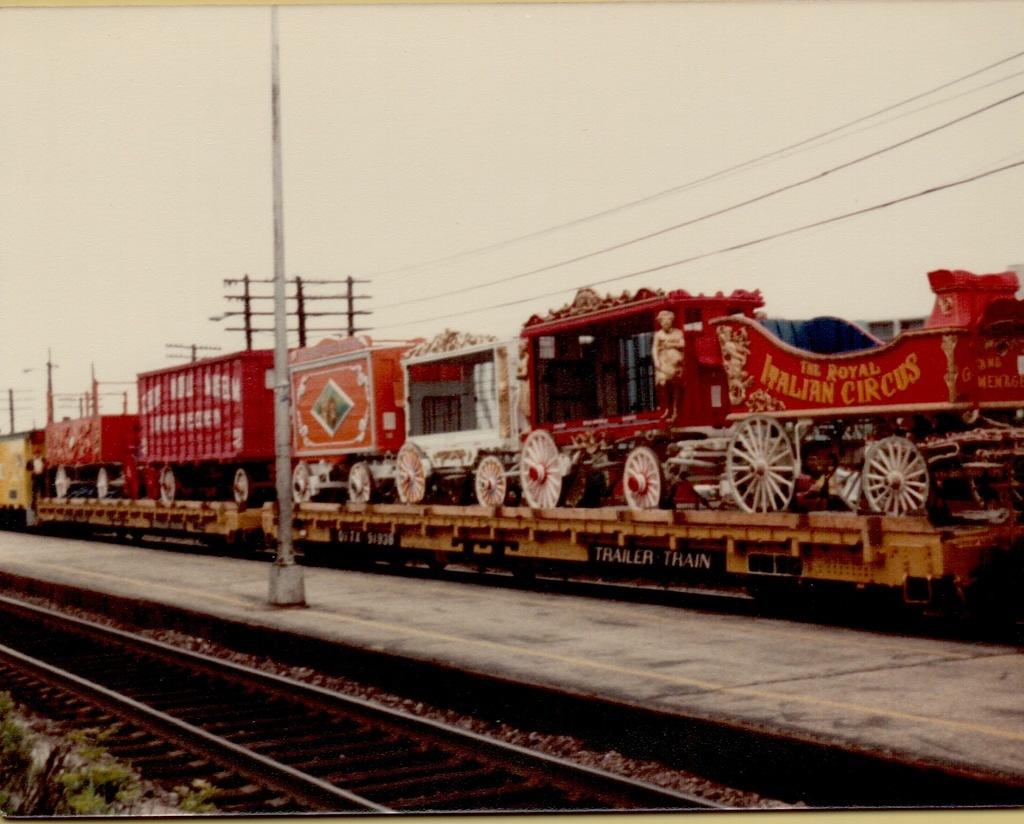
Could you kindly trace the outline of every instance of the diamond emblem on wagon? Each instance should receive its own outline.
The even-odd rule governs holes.
[[[344,420],[354,407],[353,401],[337,385],[333,380],[329,380],[312,406],[311,411],[313,416],[329,435],[333,437],[337,432]]]

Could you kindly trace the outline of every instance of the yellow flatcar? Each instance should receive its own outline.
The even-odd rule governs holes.
[[[33,469],[38,470],[35,474],[41,477],[44,446],[42,430],[0,435],[0,525],[22,527],[30,520],[29,513],[33,504]]]

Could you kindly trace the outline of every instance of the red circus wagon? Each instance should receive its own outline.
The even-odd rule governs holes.
[[[291,351],[289,361],[292,408],[292,434],[293,456],[298,461],[292,475],[294,501],[301,503],[320,497],[338,496],[345,489],[349,502],[360,503],[391,497],[394,491],[394,456],[405,439],[404,386],[400,359],[416,341],[374,341],[366,335],[343,338],[328,338],[313,346]]]
[[[519,397],[534,428],[524,440],[520,464],[523,499],[532,507],[596,505],[625,496],[631,505],[647,508],[667,499],[670,484],[683,497],[697,479],[683,480],[688,471],[706,462],[698,454],[668,455],[668,440],[699,441],[703,449],[716,447],[722,439],[728,412],[726,386],[715,332],[708,323],[714,318],[737,313],[750,318],[763,303],[760,293],[741,290],[710,296],[648,290],[602,298],[591,289],[582,289],[571,303],[543,317],[530,317],[522,332],[526,379]],[[670,483],[666,485],[662,467],[669,473]],[[629,476],[624,487],[620,483],[624,471]]]
[[[272,468],[274,456],[273,393],[265,377],[273,365],[273,350],[249,350],[139,374],[138,379],[140,438],[139,451],[147,495],[167,505],[184,498],[231,499],[242,506],[272,489]]]
[[[519,467],[525,500],[534,508],[625,503],[636,510],[675,505],[734,507],[750,512],[840,509],[898,515],[928,511],[935,517],[997,521],[1008,517],[1023,499],[1024,467],[1024,303],[1014,297],[1019,284],[1014,273],[981,276],[944,270],[929,275],[937,303],[923,329],[904,332],[885,345],[853,324],[834,318],[784,322],[760,317],[761,294],[741,291],[711,296],[647,291],[604,298],[584,289],[571,304],[543,318],[530,318],[523,330],[530,379],[523,392],[534,428],[524,441]]]
[[[808,324],[759,322],[742,318],[721,318],[714,323],[720,340],[735,430],[727,451],[725,478],[737,506],[750,512],[841,506],[892,515],[929,511],[936,516],[999,521],[1009,516],[1020,502],[1024,428],[1018,426],[1024,409],[1024,303],[1015,298],[1019,280],[1013,272],[979,276],[963,271],[938,270],[928,274],[936,304],[923,329],[904,332],[885,345],[873,340],[859,341],[841,320],[817,319],[817,331]]]
[[[48,424],[45,431],[45,453],[48,466],[48,487],[57,498],[80,497],[135,497],[138,490],[138,477],[135,454],[138,434],[138,417],[134,415],[103,415],[97,414],[75,419],[68,419]]]

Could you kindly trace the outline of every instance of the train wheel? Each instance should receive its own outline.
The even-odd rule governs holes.
[[[102,467],[98,470],[96,482],[96,496],[100,499],[104,499],[108,497],[110,489],[109,475],[105,467]]]
[[[373,481],[367,462],[360,461],[352,465],[348,475],[348,500],[353,503],[368,503],[372,497]]]
[[[420,450],[412,444],[407,443],[401,447],[396,458],[395,481],[398,497],[402,503],[411,504],[418,504],[424,499],[426,491],[426,470]]]
[[[476,469],[474,479],[474,485],[477,502],[482,506],[492,507],[501,505],[505,502],[507,491],[507,481],[504,466],[501,460],[491,455],[483,457]]]
[[[66,467],[61,465],[56,470],[54,483],[56,498],[66,498],[70,489],[70,479]]]
[[[240,467],[236,471],[233,481],[232,488],[233,498],[236,504],[240,507],[244,507],[247,503],[249,499],[251,486],[249,477],[245,469]]]
[[[781,511],[787,508],[793,496],[797,471],[797,457],[793,445],[779,422],[766,416],[755,416],[742,421],[737,427],[728,446],[726,457],[726,474],[733,498],[741,510],[751,513]]]
[[[867,450],[862,478],[863,492],[869,508],[873,512],[889,515],[903,515],[923,510],[929,494],[929,481],[926,463],[918,448],[907,438],[899,436],[890,436],[875,443]]]
[[[168,506],[172,505],[175,501],[177,489],[177,482],[173,471],[168,465],[161,469],[159,481],[160,501],[163,505]]]
[[[631,450],[626,459],[623,472],[623,492],[629,507],[634,510],[644,510],[657,508],[661,502],[664,486],[664,478],[660,461],[656,453],[649,447],[641,446]]]
[[[520,474],[524,497],[530,507],[543,509],[557,507],[561,497],[564,472],[564,462],[552,436],[546,430],[534,430],[527,437],[523,445],[520,461]]]

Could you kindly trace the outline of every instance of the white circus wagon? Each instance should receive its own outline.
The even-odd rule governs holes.
[[[406,441],[396,455],[394,473],[397,498],[403,503],[442,501],[457,504],[472,503],[492,507],[509,503],[517,497],[516,473],[520,426],[517,410],[517,342],[448,331],[407,351],[402,363],[406,390]]]

